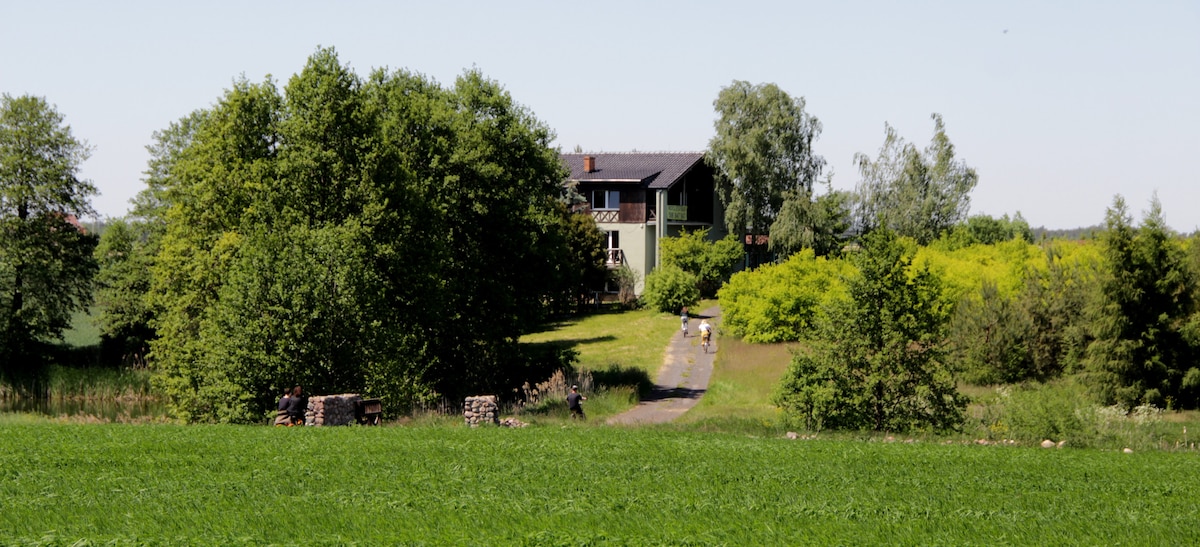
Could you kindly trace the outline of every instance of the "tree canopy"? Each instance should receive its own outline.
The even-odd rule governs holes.
[[[710,140],[707,161],[715,168],[719,196],[725,207],[725,223],[729,233],[743,235],[753,245],[770,233],[787,200],[806,208],[811,204],[813,187],[825,166],[824,158],[814,153],[812,146],[822,130],[819,120],[806,112],[804,97],[793,98],[774,84],[754,84],[735,80],[731,85],[722,89],[713,104],[719,118],[715,122],[716,135]],[[793,214],[787,218],[801,222],[809,221],[802,215]]]
[[[43,98],[31,96],[13,97],[5,93],[0,99],[0,373],[17,380],[17,386],[26,386],[40,371],[39,344],[57,338],[69,326],[72,312],[82,309],[91,301],[92,277],[96,268],[92,255],[97,239],[79,229],[76,219],[91,213],[90,197],[97,191],[91,182],[79,177],[79,168],[91,153],[86,143],[75,138],[61,114]]]
[[[900,235],[915,238],[919,243],[927,244],[966,218],[970,203],[969,195],[979,180],[974,170],[955,158],[954,147],[946,134],[942,117],[936,113],[931,116],[934,121],[935,129],[930,145],[923,151],[904,141],[891,126],[885,124],[886,136],[877,158],[873,160],[861,152],[854,157],[862,178],[855,191],[854,220],[857,229],[865,233],[884,226]]]
[[[569,247],[580,239],[559,200],[565,175],[549,129],[498,85],[475,71],[466,72],[448,89],[416,73],[378,70],[363,79],[340,63],[333,49],[321,49],[280,91],[274,82],[236,82],[213,107],[179,123],[151,171],[164,207],[159,209],[165,228],[154,260],[150,303],[156,311],[153,356],[175,414],[192,421],[250,421],[258,419],[283,387],[297,382],[316,392],[359,392],[383,397],[393,412],[433,396],[507,387],[521,375],[516,338],[544,318],[580,281],[580,273],[566,275],[563,271],[598,256]]]

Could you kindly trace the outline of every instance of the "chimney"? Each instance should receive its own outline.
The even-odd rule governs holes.
[[[596,171],[595,166],[595,157],[590,155],[585,155],[583,158],[583,168],[585,173],[591,173]]]

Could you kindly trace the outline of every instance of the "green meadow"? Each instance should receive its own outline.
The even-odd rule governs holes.
[[[393,422],[384,427],[308,428],[109,423],[103,417],[0,412],[0,545],[814,545],[871,544],[970,545],[1186,545],[1200,542],[1200,462],[1186,433],[1195,416],[1169,417],[1157,425],[1163,439],[1183,439],[1184,449],[1148,450],[1041,448],[1034,443],[978,445],[976,430],[952,437],[823,433],[789,440],[769,397],[790,359],[789,346],[745,343],[718,335],[716,364],[709,389],[699,404],[673,424],[644,428],[605,427],[604,418],[629,407],[631,386],[602,386],[603,381],[652,376],[679,321],[674,316],[643,311],[595,314],[563,322],[523,339],[524,344],[552,344],[579,352],[579,371],[594,371],[598,387],[586,404],[590,421],[570,422],[559,404],[516,414],[529,428],[465,427],[458,417],[427,416]],[[60,371],[63,392],[87,392],[87,380]],[[100,398],[130,396],[129,391],[92,391]],[[971,396],[982,399],[991,391],[981,388]]]
[[[0,428],[0,544],[69,545],[275,544],[688,545],[909,544],[1093,544],[1180,545],[1200,542],[1200,461],[1192,454],[1159,451],[1141,453],[959,444],[801,440],[665,430],[592,427],[469,428],[463,427],[304,428],[225,426],[28,424],[8,419]]]

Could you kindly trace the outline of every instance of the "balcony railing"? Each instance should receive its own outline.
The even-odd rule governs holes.
[[[595,221],[598,222],[618,222],[620,217],[618,210],[592,210],[591,212]]]
[[[611,248],[607,250],[606,266],[610,268],[618,268],[625,263],[625,259],[623,251],[617,248]]]

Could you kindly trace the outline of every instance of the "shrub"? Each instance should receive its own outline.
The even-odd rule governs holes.
[[[646,304],[653,309],[670,313],[676,312],[685,306],[693,306],[698,302],[700,297],[696,282],[696,277],[675,266],[662,266],[652,271],[646,278],[646,286],[642,298]]]
[[[844,278],[854,273],[854,268],[847,260],[831,260],[824,257],[816,257],[813,249],[804,249],[781,264],[765,265],[753,271],[745,271],[735,274],[719,293],[723,313],[722,324],[723,330],[750,343],[766,343],[798,340],[810,336],[822,309],[832,302],[848,298]]]

